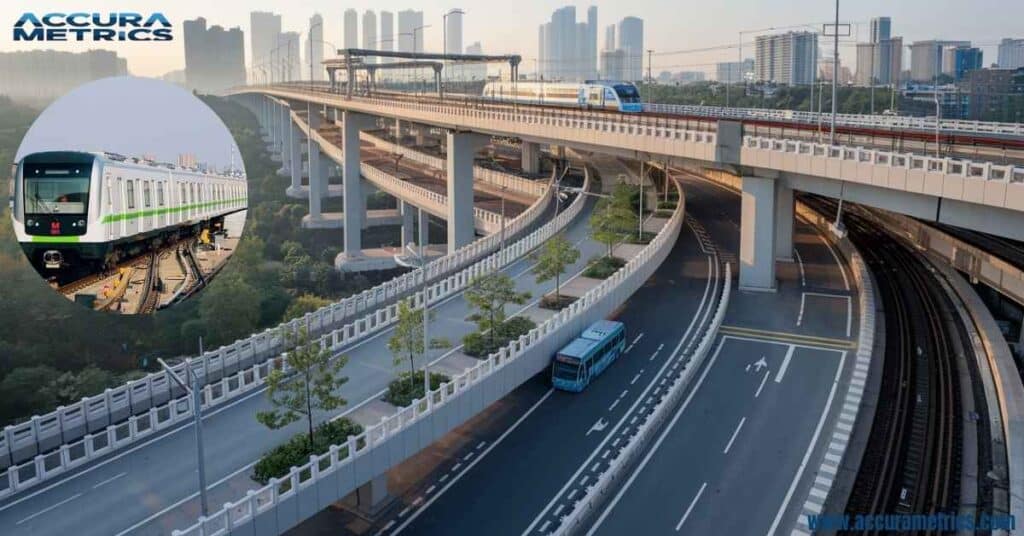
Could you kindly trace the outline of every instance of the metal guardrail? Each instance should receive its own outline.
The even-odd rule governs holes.
[[[933,132],[936,128],[943,132],[957,132],[1024,136],[1024,124],[946,119],[897,116],[854,114],[836,114],[836,124],[843,126],[898,130],[917,130]],[[831,114],[804,111],[684,105],[652,103],[644,105],[644,109],[651,112],[702,117],[713,119],[760,120],[784,121],[811,124],[831,124]]]
[[[0,498],[11,495],[85,464],[92,460],[191,418],[191,408],[185,393],[163,372],[157,372],[51,412],[19,424],[5,427],[0,434],[0,467],[7,469],[0,473]],[[330,339],[333,346],[347,344],[380,328],[387,315],[379,311],[420,287],[424,278],[433,281],[473,263],[485,263],[480,258],[498,249],[502,238],[497,234],[490,234],[440,259],[355,295],[253,336],[205,353],[193,361],[192,366],[204,386],[202,397],[204,407],[214,406],[261,386],[269,369],[266,361],[288,349],[284,333],[295,333],[305,328],[311,336]],[[551,192],[549,188],[534,204],[506,225],[508,241],[529,229],[550,204]],[[435,284],[445,288],[433,292],[446,292],[452,276]],[[176,374],[185,374],[185,362],[171,367]],[[577,210],[574,203],[566,211]]]
[[[329,503],[338,500],[343,492],[374,476],[377,468],[394,460],[388,447],[405,451],[403,438],[420,445],[426,441],[421,437],[414,440],[404,432],[422,430],[419,425],[435,424],[430,430],[436,435],[451,429],[472,414],[468,411],[458,411],[456,415],[445,415],[444,423],[432,418],[468,400],[474,400],[473,407],[482,407],[482,397],[492,400],[502,393],[506,393],[547,366],[554,351],[593,321],[606,316],[622,303],[646,281],[668,255],[679,234],[683,218],[682,204],[655,238],[620,270],[545,322],[430,393],[356,436],[351,436],[345,444],[335,445],[325,454],[311,457],[309,463],[292,469],[289,474],[257,490],[250,490],[245,497],[230,503],[186,529],[173,531],[174,536],[217,536],[239,531],[243,533],[281,533]],[[500,384],[485,396],[480,390]],[[286,504],[289,510],[279,516]]]

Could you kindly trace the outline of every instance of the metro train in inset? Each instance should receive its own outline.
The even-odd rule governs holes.
[[[12,216],[17,239],[35,268],[44,276],[65,268],[87,268],[92,271],[108,269],[122,260],[206,228],[218,229],[226,215],[247,209],[247,180],[243,174],[216,174],[104,152],[53,151],[28,154],[17,163]]]
[[[580,83],[551,83],[540,81],[501,81],[489,82],[484,86],[482,98],[487,100],[573,107],[585,109],[600,109],[624,112],[643,112],[643,107],[638,89],[632,82],[593,80]]]

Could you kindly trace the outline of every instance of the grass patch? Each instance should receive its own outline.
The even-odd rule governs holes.
[[[313,444],[310,442],[308,434],[304,432],[294,436],[285,443],[265,453],[255,465],[251,477],[255,481],[265,485],[273,478],[279,478],[288,474],[292,467],[304,465],[309,462],[310,455],[326,453],[333,444],[344,444],[349,436],[362,434],[362,426],[348,419],[343,418],[335,421],[326,422],[315,428]]]
[[[388,387],[388,392],[384,395],[383,400],[397,407],[406,407],[412,404],[413,400],[424,398],[423,371],[418,369],[415,373],[405,372],[399,374],[397,378],[391,381]],[[431,390],[436,390],[444,383],[451,379],[446,375],[432,372],[430,376],[430,382]]]
[[[606,279],[612,275],[620,268],[626,264],[626,260],[613,256],[600,256],[590,261],[583,274],[586,277],[597,279]]]
[[[505,346],[511,341],[527,333],[537,326],[532,319],[520,316],[510,317],[496,329],[492,340],[491,334],[476,332],[466,335],[463,339],[463,353],[478,358],[484,358]]]
[[[631,236],[627,243],[634,244],[638,244],[645,245],[650,243],[658,234],[654,232],[644,231],[639,237],[636,235],[631,235]]]

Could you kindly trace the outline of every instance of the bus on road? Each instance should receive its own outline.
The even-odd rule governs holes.
[[[552,383],[555,388],[573,392],[580,392],[596,377],[623,353],[625,345],[625,330],[623,322],[601,320],[588,327],[583,333],[560,350],[556,355],[552,363]]]

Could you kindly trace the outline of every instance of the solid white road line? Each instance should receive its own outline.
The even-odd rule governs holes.
[[[761,392],[765,384],[767,379],[770,374],[770,370],[766,369],[766,371],[762,379],[758,388],[755,393],[755,398],[757,398]]]
[[[682,526],[694,508],[696,504],[702,495],[708,483],[704,482],[691,502],[683,515],[675,527],[675,531],[679,531]]]
[[[782,520],[788,505],[792,497],[813,452],[824,424],[828,416],[845,362],[847,352],[843,351],[840,358],[826,404],[822,412],[813,435],[801,463],[772,524],[767,533],[767,536],[773,536]]]
[[[604,448],[607,441],[614,436],[619,429],[644,398],[679,353],[697,323],[698,318],[707,318],[714,305],[709,303],[713,283],[717,285],[718,275],[718,262],[712,262],[712,257],[708,256],[708,275],[705,291],[697,310],[688,327],[680,339],[675,348],[652,379],[611,431],[600,444],[596,446],[590,455],[543,509],[523,532],[523,536],[529,534],[545,516],[548,512],[599,452]]]
[[[59,502],[44,509],[30,515],[16,522],[16,525],[19,525],[55,509],[81,496],[83,493],[76,493],[70,497]]]
[[[850,286],[849,281],[842,262],[830,243],[826,237],[822,234],[816,234],[825,245],[833,257],[838,267],[843,279],[845,290],[850,291]]]
[[[781,383],[785,373],[787,370],[795,350],[795,345],[788,345],[788,348],[782,363],[774,379],[775,383]]]
[[[723,451],[723,454],[727,454],[733,444],[739,433],[742,427],[745,422],[745,417],[742,417],[733,433],[730,438]]]
[[[797,326],[801,326],[804,312],[805,308],[805,303],[806,293],[801,293],[800,306],[798,316],[796,323]]]
[[[707,375],[714,365],[726,341],[722,340],[718,344],[715,351],[683,403],[674,415],[672,420],[664,428],[656,441],[644,457],[640,464],[635,468],[630,476],[620,488],[614,497],[588,531],[586,536],[592,536],[621,499],[642,470],[645,468],[664,440],[671,431],[699,389]]]
[[[549,389],[546,393],[503,433],[472,462],[468,466],[465,471],[461,472],[432,497],[419,509],[396,529],[392,536],[397,535],[413,521],[424,511],[430,507],[435,501],[443,495],[478,463],[482,460],[523,422],[545,401],[553,394],[554,389]],[[443,483],[446,480],[448,475],[446,474],[439,480]]]

